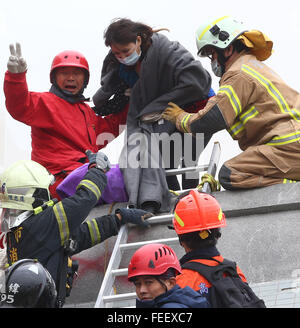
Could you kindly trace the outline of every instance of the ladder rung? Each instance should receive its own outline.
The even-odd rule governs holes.
[[[171,222],[174,216],[173,214],[167,214],[165,215],[160,215],[151,217],[146,221],[150,223],[150,224],[157,223],[164,223]]]
[[[122,244],[119,245],[121,251],[126,250],[136,249],[144,245],[155,243],[159,243],[172,245],[176,245],[178,242],[178,237],[174,237],[174,238],[161,239],[155,240],[151,240],[139,242],[132,243]]]
[[[201,165],[193,167],[182,168],[174,169],[165,170],[166,176],[181,174],[192,172],[206,171],[208,168],[208,164],[206,165]]]
[[[123,225],[120,229],[104,278],[94,307],[108,307],[112,306],[116,307],[116,303],[124,303],[120,306],[131,306],[132,302],[136,297],[136,293],[129,293],[113,295],[113,287],[114,281],[117,276],[124,276],[128,274],[128,268],[118,268],[121,262],[122,252],[125,250],[135,250],[144,245],[155,243],[160,243],[167,244],[171,246],[178,244],[178,237],[172,238],[153,240],[141,241],[143,242],[126,243],[128,240],[128,229],[127,225]],[[221,150],[219,142],[215,142],[210,159],[209,164],[177,169],[165,170],[167,176],[194,172],[206,171],[214,177],[216,172]],[[150,224],[159,223],[168,223],[173,219],[173,215],[171,212],[170,214],[160,215],[149,218],[148,220]],[[208,182],[205,182],[202,191],[206,192],[210,192],[210,186]],[[175,191],[180,195],[188,190]]]
[[[116,276],[114,277],[120,276],[124,276],[128,274],[128,268],[125,268],[121,269],[116,269],[111,271],[112,275]]]
[[[127,293],[119,294],[115,295],[103,296],[103,302],[107,303],[109,302],[120,301],[129,300],[134,298],[135,300],[136,296],[136,293],[134,292],[132,293]]]
[[[186,189],[184,190],[178,190],[175,192],[179,194],[179,195],[185,192],[193,190],[191,189]],[[196,189],[196,188],[195,187],[195,189]]]

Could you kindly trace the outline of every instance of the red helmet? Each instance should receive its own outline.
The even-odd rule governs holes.
[[[185,196],[179,200],[175,208],[174,214],[173,225],[177,234],[179,235],[196,231],[207,230],[222,227],[226,225],[225,216],[217,200],[212,196],[210,194],[202,193],[196,190],[191,190],[188,195]]]
[[[128,271],[128,280],[136,276],[147,275],[160,275],[165,273],[169,268],[173,268],[176,270],[176,274],[181,274],[181,267],[179,263],[178,259],[175,253],[172,248],[168,246],[163,244],[154,243],[152,244],[144,245],[134,253],[129,264]]]
[[[52,84],[54,82],[53,78],[53,74],[52,74],[55,69],[59,67],[77,67],[82,68],[87,72],[85,84],[87,85],[89,80],[89,66],[87,61],[85,57],[80,53],[76,51],[68,50],[62,52],[55,56],[52,62],[50,73],[50,80]]]

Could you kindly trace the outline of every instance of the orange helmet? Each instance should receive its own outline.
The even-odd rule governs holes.
[[[144,275],[161,275],[165,273],[169,268],[173,268],[176,270],[177,274],[181,273],[181,267],[179,263],[178,259],[175,253],[172,248],[166,245],[157,243],[152,244],[144,245],[135,252],[130,261],[128,268],[128,280],[134,277]]]
[[[84,69],[86,74],[86,78],[85,85],[87,85],[89,80],[89,66],[87,61],[85,57],[79,52],[71,50],[66,50],[56,55],[53,60],[51,67],[50,74],[50,80],[52,84],[54,82],[53,75],[54,70],[59,67],[78,67]]]
[[[203,193],[196,190],[191,190],[188,194],[180,199],[179,200],[175,207],[173,222],[173,225],[177,234],[179,235],[197,231],[206,230],[222,227],[226,225],[225,216],[218,202],[214,197],[209,194]]]

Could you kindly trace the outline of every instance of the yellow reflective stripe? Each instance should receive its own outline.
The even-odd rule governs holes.
[[[198,38],[198,40],[201,40],[205,33],[212,27],[219,22],[228,17],[230,16],[225,16],[221,18],[220,18],[215,21],[210,25],[208,25],[200,35]]]
[[[184,223],[180,217],[175,213],[174,212],[174,217],[178,224],[182,227],[184,227],[185,224]]]
[[[99,243],[100,243],[101,239],[101,235],[98,226],[97,221],[94,219],[91,220],[86,222],[88,226],[91,239],[92,245],[93,246]]]
[[[240,121],[238,121],[238,122],[228,129],[227,130],[230,134],[232,137],[237,135],[240,132],[245,129],[245,128],[242,122]]]
[[[223,217],[223,212],[221,208],[218,216],[218,220],[221,221]]]
[[[184,131],[184,132],[188,133],[189,132],[187,128],[187,124],[189,119],[192,115],[193,114],[187,114],[189,115],[185,115],[181,121],[181,126]]]
[[[62,202],[60,202],[55,205],[54,204],[53,210],[58,224],[60,235],[61,241],[61,245],[65,245],[64,244],[69,238],[70,233],[68,224],[68,220],[65,212],[63,206]]]
[[[284,98],[280,92],[271,81],[252,68],[246,65],[242,65],[242,71],[253,77],[265,87],[267,91],[276,102],[283,113],[287,113],[291,115],[296,121],[300,121],[300,115],[297,109],[290,109],[289,106]]]
[[[218,93],[225,93],[228,97],[233,108],[234,108],[236,116],[235,114],[235,118],[236,117],[241,113],[242,109],[240,101],[236,93],[232,87],[233,86],[228,85],[224,85],[219,89]]]
[[[82,186],[84,186],[90,190],[94,193],[97,199],[99,199],[101,195],[101,192],[97,185],[93,182],[89,180],[82,180],[78,186],[77,185],[77,189],[81,187]]]
[[[246,124],[248,120],[249,120],[259,114],[260,113],[256,110],[255,106],[252,106],[250,109],[241,115],[240,114],[240,118],[243,124]]]
[[[299,140],[300,140],[300,131],[297,131],[297,132],[281,136],[274,137],[270,142],[266,143],[267,145],[276,146],[283,145],[295,142]]]
[[[292,183],[294,183],[299,182],[297,180],[283,179],[283,184]]]

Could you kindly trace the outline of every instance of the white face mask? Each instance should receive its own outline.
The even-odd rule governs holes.
[[[218,77],[222,77],[223,73],[222,75],[222,68],[220,64],[218,63],[217,59],[213,60],[211,62],[211,67],[214,74]]]
[[[141,50],[139,55],[136,50],[132,53],[132,54],[128,56],[123,59],[119,58],[117,58],[119,62],[125,65],[130,66],[135,65],[139,59],[141,55]]]

